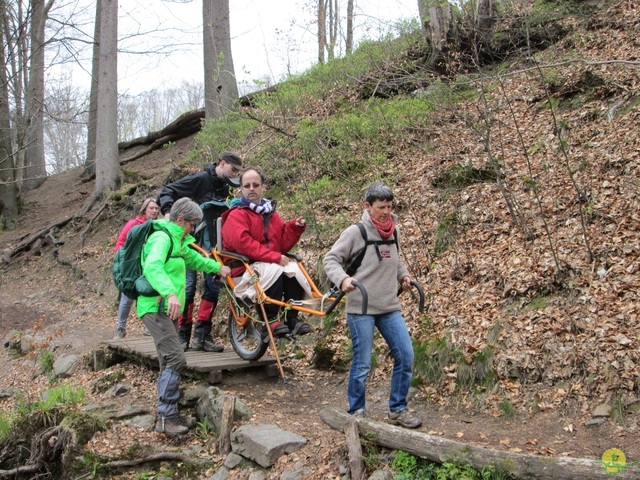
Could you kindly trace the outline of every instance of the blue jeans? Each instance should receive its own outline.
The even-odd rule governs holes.
[[[120,302],[118,312],[118,319],[117,328],[126,328],[127,321],[130,311],[135,300],[129,298],[121,292]]]
[[[366,380],[371,368],[371,361],[374,339],[374,328],[378,329],[388,345],[394,361],[389,402],[389,408],[392,413],[404,410],[407,406],[406,398],[411,384],[414,355],[413,348],[405,321],[400,311],[394,311],[383,314],[371,315],[347,314],[347,321],[350,331],[353,347],[353,357],[348,384],[349,414],[361,409],[365,409],[366,391]]]
[[[204,291],[202,297],[204,299],[213,302],[217,302],[221,290],[215,281],[215,276],[204,272]],[[186,269],[186,284],[185,291],[186,303],[193,303],[195,297],[197,286],[197,276],[198,272],[190,269]]]

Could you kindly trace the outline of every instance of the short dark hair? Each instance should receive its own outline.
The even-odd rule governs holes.
[[[390,187],[381,182],[375,182],[369,186],[366,191],[364,200],[371,205],[377,200],[380,201],[393,201],[394,197],[393,193]]]
[[[228,151],[220,153],[219,160],[223,160],[227,163],[238,169],[238,170],[242,168],[242,159],[235,153]]]

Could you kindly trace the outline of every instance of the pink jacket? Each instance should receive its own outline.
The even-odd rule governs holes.
[[[125,243],[126,237],[128,233],[134,226],[142,224],[147,221],[145,216],[137,216],[126,223],[120,232],[114,247],[114,253]]]

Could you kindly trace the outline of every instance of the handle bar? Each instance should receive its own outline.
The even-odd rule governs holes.
[[[418,291],[419,295],[419,312],[424,312],[425,297],[423,289],[421,285],[416,281],[412,280],[413,281],[410,281],[411,286],[415,287]],[[398,296],[403,291],[401,287],[398,292]]]
[[[362,315],[366,315],[368,307],[368,295],[366,290],[363,285],[356,281],[352,281],[352,285],[356,286],[359,289],[362,296]],[[345,292],[341,290],[340,291],[335,299],[324,314],[328,315],[331,313],[339,303],[344,296]]]

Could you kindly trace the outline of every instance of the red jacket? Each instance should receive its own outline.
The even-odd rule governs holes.
[[[125,243],[126,237],[128,233],[133,227],[137,225],[142,224],[146,221],[146,216],[137,216],[126,223],[120,232],[114,247],[114,253]]]
[[[273,263],[279,263],[282,254],[286,254],[299,240],[306,227],[297,226],[294,219],[285,224],[277,212],[271,213],[268,218],[268,229],[265,233],[265,217],[246,207],[236,207],[222,213],[223,223],[222,230],[223,250],[237,253],[246,256],[253,262],[259,261]],[[245,269],[237,266],[232,269],[231,276],[236,277],[241,276]]]

